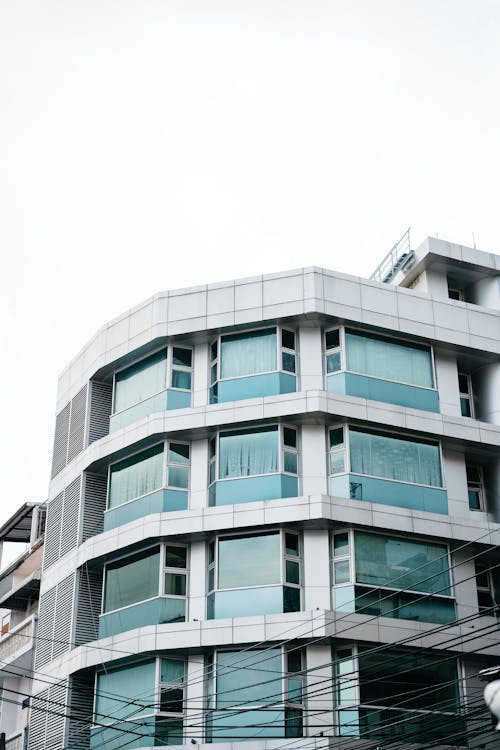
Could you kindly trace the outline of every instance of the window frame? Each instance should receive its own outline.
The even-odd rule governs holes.
[[[392,430],[379,430],[365,429],[358,425],[348,422],[334,424],[326,424],[327,432],[327,473],[328,481],[331,477],[353,473],[363,477],[379,479],[415,486],[446,490],[443,456],[443,448],[440,441],[429,440],[423,439],[419,436],[412,434],[407,434]],[[363,474],[359,472],[354,472],[351,467],[350,442],[349,436],[350,430],[365,433],[370,435],[391,438],[412,443],[418,443],[438,447],[440,465],[441,485],[431,485],[399,479],[395,479],[371,474]],[[336,449],[330,449],[330,432],[335,429],[339,429],[343,428],[343,448],[345,452],[344,471],[340,472],[331,473],[330,466],[330,454],[336,452]]]
[[[303,543],[300,532],[293,529],[277,527],[269,529],[264,529],[251,533],[241,531],[234,533],[228,532],[215,535],[209,540],[207,550],[207,561],[206,596],[223,591],[238,591],[244,589],[250,590],[275,586],[289,587],[299,589],[301,604],[303,596],[302,592],[304,575],[303,570]],[[247,539],[264,536],[271,536],[275,534],[279,536],[280,544],[280,580],[274,583],[257,584],[246,586],[237,586],[221,588],[219,582],[220,563],[219,558],[219,542],[226,540]],[[298,562],[299,576],[299,584],[287,581],[286,561]],[[297,538],[298,546],[298,556],[286,552],[286,534],[291,534]],[[213,588],[210,588],[210,570],[213,570]],[[210,561],[210,545],[213,545],[214,552],[212,561]]]
[[[188,622],[190,574],[190,545],[186,543],[170,542],[161,542],[151,543],[139,550],[131,552],[125,552],[104,563],[102,577],[102,590],[101,599],[100,616],[116,613],[134,606],[159,598],[178,599],[182,599],[186,601],[185,617],[184,622]],[[135,602],[110,610],[105,611],[105,600],[107,580],[107,573],[108,567],[128,558],[139,556],[153,549],[159,549],[159,562],[158,593],[146,599],[141,599]],[[182,596],[178,595],[165,593],[165,572],[177,571],[177,574],[181,574],[185,575],[186,583],[186,594]],[[175,568],[171,566],[166,566],[166,547],[176,547],[186,549],[186,568]]]
[[[456,603],[455,584],[453,573],[454,569],[450,545],[445,543],[439,543],[432,539],[423,538],[409,539],[405,534],[388,532],[384,530],[374,529],[367,530],[357,525],[333,530],[330,536],[330,575],[332,594],[334,589],[338,587],[349,586],[386,591],[390,593],[401,593],[401,592],[445,599]],[[392,539],[400,539],[406,542],[415,541],[437,547],[444,547],[446,551],[450,594],[434,593],[427,591],[378,584],[374,585],[356,581],[356,558],[355,537],[357,532]],[[344,561],[349,559],[349,581],[335,584],[335,563]],[[335,536],[348,533],[348,552],[340,555],[335,555],[334,540]]]
[[[281,664],[281,701],[273,701],[271,696],[264,698],[263,702],[243,704],[236,701],[234,706],[224,708],[230,712],[236,710],[246,711],[251,710],[257,710],[268,704],[272,704],[273,708],[277,710],[282,709],[285,722],[283,727],[285,732],[284,737],[289,737],[286,733],[286,717],[287,709],[298,710],[302,711],[302,731],[304,727],[304,715],[307,710],[307,661],[306,647],[276,645],[272,650],[280,650]],[[254,648],[243,650],[236,649],[234,645],[215,648],[206,663],[206,696],[208,713],[224,710],[217,707],[217,689],[218,655],[222,653],[241,653],[243,665],[246,656],[253,651],[262,650]],[[302,681],[301,703],[289,701],[289,679],[296,679]],[[296,651],[300,652],[301,668],[299,672],[288,670],[288,656],[290,651]],[[222,695],[230,691],[221,691]]]
[[[275,324],[273,325],[254,327],[238,331],[228,332],[219,334],[209,342],[209,358],[208,385],[209,391],[218,383],[280,372],[298,377],[298,363],[299,359],[298,344],[298,330],[292,327]],[[225,337],[232,336],[239,334],[247,334],[258,333],[267,330],[274,330],[276,337],[276,368],[256,373],[251,373],[223,378],[221,376],[221,365],[222,341]],[[283,369],[283,353],[292,354],[295,358],[295,370],[293,371]],[[283,330],[294,335],[295,350],[283,345]],[[214,354],[214,345],[215,347],[215,357]]]
[[[468,505],[470,511],[477,512],[483,512],[485,508],[484,480],[483,469],[479,464],[466,463],[466,478],[468,497]],[[471,506],[469,492],[476,492],[478,496],[478,503],[479,507],[475,508]],[[477,471],[478,475],[478,481],[474,481],[473,479],[469,479],[468,472],[469,468]]]
[[[474,397],[473,394],[472,383],[470,373],[458,370],[458,381],[459,399],[461,414],[462,417],[466,418],[475,419]],[[470,413],[468,415],[463,413],[462,403],[463,401],[468,403]],[[461,387],[461,378],[465,378],[467,383],[467,391],[463,391]]]
[[[107,475],[106,507],[104,513],[108,512],[124,506],[161,490],[174,490],[187,492],[189,496],[191,485],[191,442],[180,440],[167,439],[156,442],[147,447],[136,450],[119,459],[110,462],[108,466]],[[162,480],[160,486],[148,492],[125,501],[117,505],[109,506],[112,472],[112,467],[121,462],[132,458],[160,445],[162,445],[163,462],[162,467]],[[188,487],[183,487],[169,484],[169,470],[170,466],[181,468],[187,468],[188,474]],[[184,445],[188,447],[189,457],[187,464],[183,464],[169,460],[168,455],[171,444],[178,445]]]
[[[137,357],[127,364],[117,368],[113,371],[112,388],[112,398],[111,417],[126,411],[143,402],[168,390],[172,390],[184,392],[192,392],[193,388],[193,377],[194,347],[190,345],[180,344],[170,343],[157,347],[144,356]],[[165,359],[166,375],[164,387],[142,399],[131,404],[119,410],[115,410],[116,402],[116,380],[118,375],[128,369],[137,366],[142,362],[156,355],[163,351],[165,354]],[[189,371],[191,374],[191,388],[187,389],[179,388],[172,385],[173,370]],[[173,364],[173,348],[186,349],[191,352],[191,367],[187,367],[179,365]]]
[[[301,433],[300,426],[287,423],[275,423],[245,428],[220,429],[208,438],[209,447],[208,464],[208,488],[218,482],[222,482],[277,475],[282,474],[299,478],[301,474]],[[258,474],[253,474],[231,477],[219,478],[220,466],[220,436],[228,436],[232,434],[243,434],[255,431],[270,431],[277,427],[278,439],[278,467],[276,471]],[[295,473],[285,470],[285,453],[295,454],[297,462],[297,472]],[[294,430],[296,437],[296,448],[284,443],[286,429]]]
[[[155,682],[152,688],[153,704],[144,708],[143,712],[139,706],[136,713],[122,718],[116,718],[110,717],[103,722],[105,726],[112,728],[115,727],[120,727],[121,723],[152,717],[162,716],[182,719],[183,725],[183,740],[185,735],[185,720],[187,712],[188,660],[184,657],[175,658],[161,655],[153,655],[148,658],[144,658],[145,654],[142,654],[125,665],[113,667],[112,671],[133,667],[149,661],[155,660]],[[170,683],[161,683],[161,665],[162,659],[168,660],[169,658],[174,661],[179,661],[184,663],[184,678],[182,683],[183,695],[183,713],[166,712],[162,712],[160,708],[161,704],[161,687]],[[107,675],[107,670],[103,669],[99,669],[95,671],[94,680],[92,720],[91,725],[95,727],[94,721],[97,714],[97,702],[99,695],[98,684],[100,675]]]
[[[431,343],[422,343],[397,334],[389,336],[354,325],[339,325],[325,328],[323,332],[323,360],[324,376],[328,377],[339,372],[345,372],[386,382],[391,382],[425,390],[437,391],[437,381],[434,348]],[[349,332],[353,334],[383,341],[392,342],[405,346],[429,351],[431,366],[433,386],[425,386],[401,380],[384,378],[374,374],[360,372],[347,368],[347,359],[346,336]],[[339,346],[329,350],[326,346],[326,335],[333,330],[339,330]],[[329,372],[327,360],[329,354],[340,351],[340,369]]]

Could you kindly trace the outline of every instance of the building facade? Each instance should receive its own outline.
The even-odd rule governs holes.
[[[45,506],[40,503],[26,502],[0,527],[0,562],[4,543],[14,544],[20,554],[0,571],[0,611],[1,621],[0,644],[0,682],[1,690],[0,713],[0,733],[5,739],[5,750],[24,750],[27,740],[29,709],[29,698],[32,692],[34,658],[37,630],[38,603],[42,569],[45,516]]]
[[[482,697],[478,672],[500,661],[497,612],[500,514],[500,257],[430,238],[415,251],[399,245],[369,281],[314,267],[159,294],[103,327],[63,372],[59,384],[28,750],[105,749],[217,744],[223,749],[264,749],[481,746],[496,740]]]

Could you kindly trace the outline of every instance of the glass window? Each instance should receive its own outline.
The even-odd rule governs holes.
[[[110,468],[110,478],[108,500],[108,507],[111,508],[154,491],[162,486],[163,464],[163,443],[122,461],[113,464]]]
[[[440,455],[438,445],[373,434],[351,429],[349,439],[351,471],[355,473],[438,487],[442,486]]]
[[[387,586],[399,589],[407,589],[444,595],[450,595],[450,582],[448,552],[446,546],[408,540],[401,538],[355,531],[355,566],[357,582],[378,586]]]
[[[159,582],[160,548],[151,548],[153,549],[107,564],[105,571],[104,613],[111,611],[158,596]]]
[[[467,483],[469,508],[472,510],[482,510],[482,472],[480,467],[470,464],[466,464]]]
[[[433,388],[434,383],[431,351],[429,347],[353,331],[346,331],[346,368],[350,371],[424,387]]]
[[[128,719],[153,713],[153,708],[155,701],[156,661],[152,659],[145,662],[115,669],[97,675],[96,688],[95,714],[95,721],[110,724],[114,721],[122,719]]]
[[[192,364],[192,350],[187,348],[173,347],[172,352],[172,364],[181,366],[191,368]]]
[[[218,588],[223,589],[281,583],[281,557],[279,532],[272,533],[257,536],[228,538],[219,540],[218,573]]]
[[[326,369],[327,373],[336,372],[341,370],[341,355],[340,332],[339,328],[326,332],[325,336],[326,354]]]
[[[243,432],[221,433],[219,440],[219,479],[242,477],[278,472],[279,468],[279,459],[278,428],[274,427],[251,430]]]
[[[221,379],[251,375],[263,372],[276,371],[277,355],[277,348],[276,327],[262,330],[229,335],[221,337],[220,374]]]
[[[166,350],[163,350],[117,373],[115,377],[114,404],[114,412],[118,412],[159,392],[166,388],[166,373],[167,369]]]
[[[461,414],[465,417],[474,417],[473,408],[472,391],[470,377],[468,374],[459,372],[458,375],[460,398]]]
[[[389,650],[382,653],[364,653],[360,650],[359,659],[360,699],[361,704],[419,710],[443,709],[451,713],[458,709],[459,701],[457,668],[455,659],[445,660],[441,657],[432,656],[422,653],[409,653],[402,650]]]
[[[233,705],[248,706],[273,703],[282,701],[282,653],[280,648],[274,649],[248,651],[243,654],[238,651],[221,651],[216,654],[216,708],[222,708],[229,707]]]
[[[492,584],[491,571],[487,563],[477,560],[474,561],[475,567],[476,585],[478,601],[478,607],[480,612],[488,610],[495,605],[495,601],[493,593],[494,589]],[[493,615],[495,615],[494,610],[487,613]]]

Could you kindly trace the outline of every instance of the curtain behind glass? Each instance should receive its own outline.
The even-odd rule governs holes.
[[[427,387],[434,387],[431,353],[429,349],[421,348],[398,342],[374,338],[351,332],[346,332],[347,370],[395,381]]]
[[[447,550],[445,546],[424,543],[355,531],[355,562],[357,582],[378,586],[387,586],[399,589],[405,589],[450,595],[450,583]]]
[[[222,434],[219,441],[219,479],[257,475],[277,472],[279,467],[278,452],[278,430],[276,426],[268,430],[242,433]]]
[[[157,596],[159,592],[159,573],[160,555],[159,548],[155,549],[141,556],[137,555],[132,558],[109,565],[106,570],[104,608],[105,612],[111,611]]]
[[[108,508],[111,508],[156,490],[162,486],[163,466],[163,444],[111,466]]]
[[[166,351],[163,350],[118,373],[115,379],[114,412],[117,412],[143,400],[166,388]]]
[[[95,721],[110,724],[117,719],[126,719],[154,713],[153,707],[155,698],[156,665],[154,659],[143,663],[110,671],[106,674],[100,674],[97,679],[95,711]]]
[[[278,532],[260,536],[244,537],[232,539],[223,539],[219,541],[218,574],[218,588],[223,589],[272,584],[279,584],[281,580],[281,564],[280,537]]]
[[[420,484],[442,487],[439,447],[390,437],[360,432],[350,429],[349,436],[351,471],[357,473]]]
[[[278,703],[282,701],[282,664],[281,649],[254,650],[243,653],[238,651],[218,652],[216,669],[217,695],[216,704],[217,708],[239,705],[253,705]]]
[[[277,348],[276,329],[272,328],[261,331],[255,331],[250,333],[238,334],[223,337],[221,343],[221,361],[220,365],[221,379],[248,375],[277,370]]]

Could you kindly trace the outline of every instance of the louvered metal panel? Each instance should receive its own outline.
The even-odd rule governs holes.
[[[81,484],[81,478],[77,477],[64,491],[64,500],[62,518],[61,533],[59,555],[60,558],[69,551],[78,545],[79,527],[80,494]]]
[[[56,417],[55,432],[52,465],[52,472],[51,476],[54,477],[66,464],[67,449],[70,417],[71,404],[69,402]]]
[[[84,675],[72,678],[70,685],[70,718],[68,724],[67,747],[73,750],[88,750],[90,743],[90,728],[93,718],[94,676],[93,672],[89,671]]]
[[[92,381],[90,388],[90,410],[88,440],[89,444],[109,434],[109,420],[112,408],[112,386],[111,384]]]
[[[75,572],[61,581],[57,586],[57,592],[55,608],[55,618],[53,634],[53,638],[52,659],[69,650],[71,646],[72,626],[72,618],[74,599]]]
[[[53,587],[40,597],[37,630],[35,657],[35,669],[37,670],[41,668],[51,660],[52,656],[52,644],[54,624],[56,597],[56,587]]]
[[[79,570],[76,611],[75,641],[76,645],[80,645],[98,638],[99,615],[101,608],[102,589],[103,573],[102,568],[90,569],[86,565]]]
[[[44,750],[63,750],[65,746],[66,715],[68,712],[68,682],[66,680],[49,688],[48,709],[49,711],[45,739]]]
[[[87,384],[74,396],[71,402],[71,408],[69,434],[67,452],[67,463],[73,460],[84,449],[85,439],[85,423],[87,407]]]
[[[59,554],[62,519],[64,493],[62,492],[49,502],[47,508],[47,519],[44,546],[44,561],[43,566],[45,571],[51,565],[59,559]]]
[[[28,750],[41,750],[45,747],[46,731],[48,716],[47,710],[48,704],[48,688],[35,696],[32,696],[30,703],[31,706],[30,711],[28,735]]]
[[[82,527],[82,542],[103,531],[104,512],[106,507],[107,485],[107,477],[102,475],[86,473],[85,478],[84,497]]]

